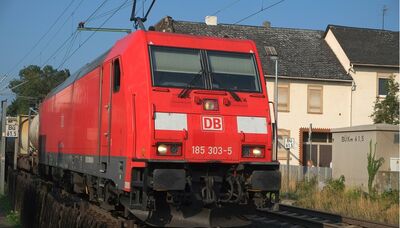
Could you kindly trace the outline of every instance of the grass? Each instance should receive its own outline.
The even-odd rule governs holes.
[[[20,217],[18,212],[12,210],[12,207],[9,200],[6,196],[2,195],[0,195],[0,211],[1,211],[5,212],[6,216],[6,222],[15,227],[20,227]]]
[[[399,226],[399,191],[388,191],[381,194],[375,193],[369,194],[365,192],[360,188],[347,188],[344,183],[344,177],[334,180],[329,180],[323,188],[319,187],[316,179],[311,179],[308,181],[299,182],[295,187],[290,189],[285,195],[285,193],[281,194],[289,199],[295,200],[295,205],[302,207],[330,212],[348,217],[352,217],[361,219],[381,222]]]

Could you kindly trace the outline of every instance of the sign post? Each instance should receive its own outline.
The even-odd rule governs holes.
[[[290,177],[290,161],[289,163],[290,157],[290,149],[293,148],[294,144],[294,138],[286,138],[285,136],[284,141],[284,146],[287,152],[287,158],[286,162],[287,168],[287,189],[288,193],[289,191],[290,183],[289,185]]]
[[[5,155],[6,135],[6,116],[7,104],[7,100],[2,100],[4,101],[1,101],[2,110],[1,127],[1,136],[0,155],[0,195],[4,195],[5,193],[5,167]]]

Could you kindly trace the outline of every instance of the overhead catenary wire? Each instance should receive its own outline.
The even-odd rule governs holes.
[[[74,35],[70,43],[68,48],[67,48],[63,58],[62,61],[64,61],[67,57],[71,51],[73,47],[78,36],[79,32],[75,32],[77,33],[74,33]]]
[[[260,13],[277,5],[285,1],[286,0],[281,0],[277,2],[266,7],[262,6],[261,9],[241,19],[234,23],[235,24],[237,24],[254,16]]]
[[[44,50],[42,48],[42,52],[46,49],[58,34],[68,21],[75,13],[76,11],[81,5],[84,1],[85,0],[81,0],[71,13],[69,17],[64,20],[64,22],[54,34],[44,46]]]
[[[97,31],[95,31],[83,41],[81,45],[74,50],[65,60],[61,62],[61,63],[57,68],[58,71],[65,63],[67,61],[85,44],[88,40],[92,38],[94,34],[96,34]],[[125,2],[118,7],[118,9],[113,12],[113,14],[108,17],[99,27],[100,28],[102,28],[106,22],[107,23],[119,10],[121,10],[125,3],[129,1],[127,0]]]
[[[72,39],[73,39],[78,32],[79,31],[76,31],[70,35],[53,53],[42,65],[41,68],[43,68],[52,58],[58,54],[60,50],[62,50],[67,43]],[[61,63],[57,69],[58,70],[84,43],[93,36],[95,32],[87,39],[76,49],[74,51],[71,55],[64,59],[62,65]],[[96,14],[98,10],[104,6],[104,4],[109,0],[104,0],[95,10],[85,21],[89,20]],[[0,93],[8,89],[15,89],[14,88],[8,88],[8,84],[6,86],[0,89]],[[105,22],[103,22],[102,26],[120,9],[122,5],[121,6],[117,8],[119,9],[113,13]],[[24,85],[28,81],[25,81],[15,86],[15,88]],[[126,4],[127,0],[122,4]],[[83,0],[82,0],[78,6],[82,3]],[[61,14],[59,18],[62,16]],[[78,7],[74,8],[77,9],[77,8]]]
[[[228,9],[234,5],[241,1],[242,0],[237,0],[227,5],[211,14],[213,16],[215,16],[221,12]]]
[[[71,39],[74,41],[75,38],[78,32],[79,31],[76,31],[70,35],[59,47],[42,65],[41,67],[43,67],[53,58],[58,54]],[[94,15],[101,9],[108,0],[104,0],[91,14],[90,17],[89,15],[85,21],[87,21],[91,20]],[[63,57],[65,58],[61,61],[63,62],[66,57]],[[71,42],[72,44],[72,41]]]
[[[32,52],[39,44],[44,38],[44,37],[48,35],[48,34],[58,22],[71,6],[74,2],[76,0],[72,0],[63,10],[62,12],[53,23],[47,30],[34,45],[18,62],[11,67],[9,71],[7,71],[6,75],[0,80],[0,84],[2,82],[9,77],[11,72],[23,62]]]
[[[88,22],[89,22],[97,20],[106,16],[113,13],[113,12],[119,8],[120,7],[116,7],[114,8],[109,10],[98,15],[93,17],[89,20],[85,21]],[[134,3],[132,2],[126,2],[122,8],[125,8],[132,5]]]

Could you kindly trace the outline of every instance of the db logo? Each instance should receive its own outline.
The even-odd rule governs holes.
[[[222,131],[223,129],[223,119],[222,117],[218,117],[202,116],[202,128],[203,130],[214,131]]]

